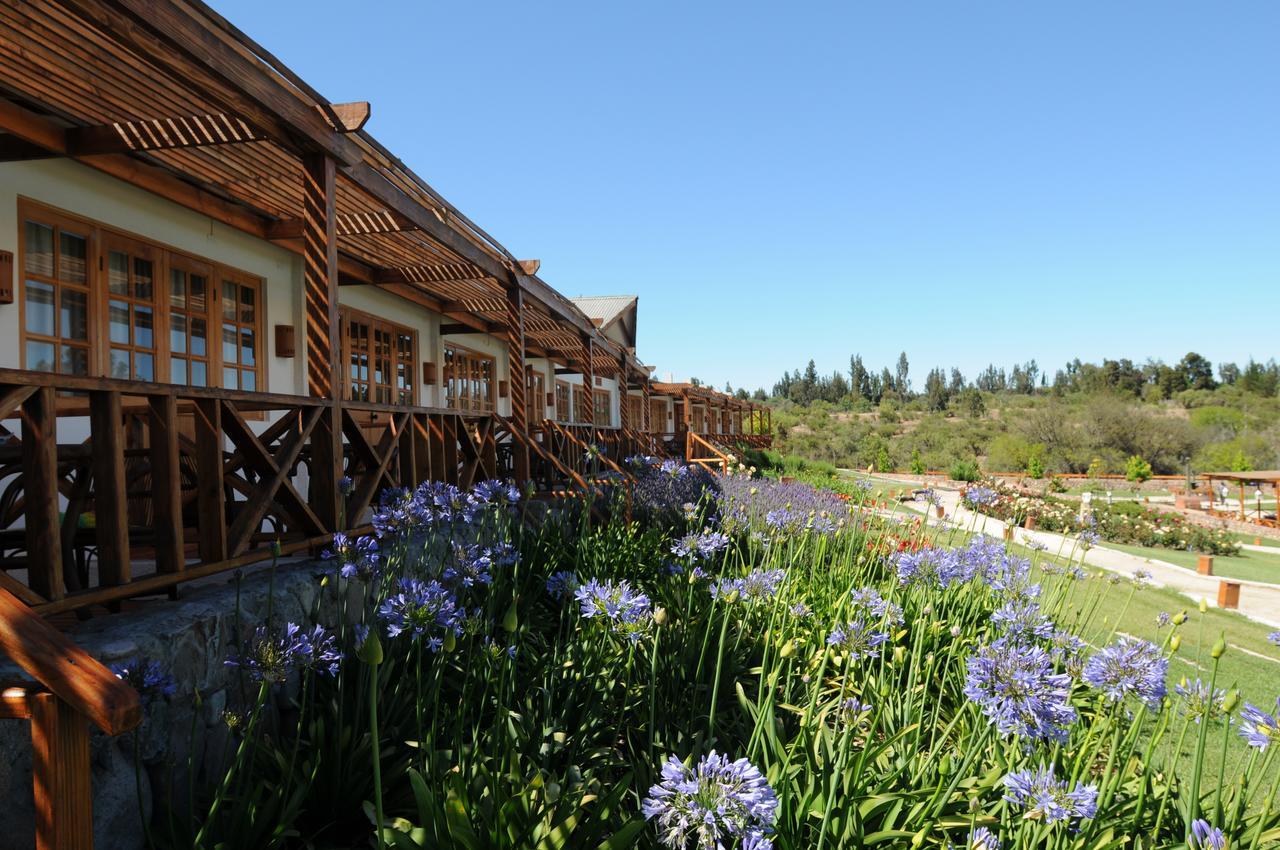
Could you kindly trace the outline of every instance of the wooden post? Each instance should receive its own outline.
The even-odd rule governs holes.
[[[328,529],[337,530],[340,516],[338,481],[342,474],[342,425],[338,396],[341,388],[333,385],[339,373],[338,274],[335,209],[335,160],[322,154],[303,156],[303,220],[304,296],[306,319],[307,382],[309,395],[330,401],[311,437],[312,454],[310,471],[309,501],[317,516]]]
[[[1239,582],[1223,580],[1219,582],[1218,603],[1218,607],[1225,609],[1238,609],[1241,586]]]
[[[194,430],[197,477],[197,498],[200,559],[206,563],[220,562],[228,557],[227,546],[226,508],[223,490],[224,485],[223,436],[220,401],[213,399],[199,399],[195,404]]]
[[[94,496],[100,577],[102,586],[115,586],[129,583],[130,573],[127,502],[124,461],[124,426],[120,394],[113,391],[95,391],[90,393],[90,416],[93,452]]]
[[[92,798],[88,720],[53,693],[39,693],[31,696],[32,772],[34,789],[36,850],[93,850]]]
[[[594,426],[594,341],[589,335],[583,334],[583,348],[586,360],[582,375],[584,391],[580,396],[579,413],[582,422],[589,427]]]
[[[522,487],[530,479],[530,461],[527,443],[529,438],[528,391],[528,377],[525,370],[525,341],[523,319],[523,291],[518,283],[507,289],[506,308],[506,327],[511,414],[510,421],[512,430],[516,432],[511,441],[514,477],[518,486]]]
[[[1198,559],[1197,572],[1202,575],[1210,576],[1213,575],[1213,566],[1214,560],[1213,556],[1201,554]]]
[[[53,388],[45,386],[37,390],[22,405],[21,443],[26,511],[26,540],[29,584],[32,590],[49,600],[62,599],[65,595],[62,556],[61,535],[54,531],[60,527],[56,427],[56,398]]]
[[[154,507],[155,543],[157,571],[161,573],[181,572],[185,564],[183,530],[181,478],[179,455],[177,403],[175,394],[149,397],[150,425],[150,447],[152,498]]]

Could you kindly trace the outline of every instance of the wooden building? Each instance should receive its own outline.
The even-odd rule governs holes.
[[[193,0],[0,0],[0,333],[0,587],[44,614],[109,604],[266,558],[277,540],[285,552],[306,551],[364,520],[379,491],[434,478],[464,485],[487,477],[510,478],[545,494],[587,487],[593,475],[625,475],[619,461],[630,453],[686,455],[691,433],[719,445],[767,441],[768,415],[746,402],[701,387],[655,383],[636,353],[635,297],[567,299],[540,278],[538,261],[517,259],[365,131],[369,103],[332,103],[212,9]]]

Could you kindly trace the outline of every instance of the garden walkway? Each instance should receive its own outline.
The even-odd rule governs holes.
[[[1087,552],[1084,559],[1088,565],[1131,577],[1139,569],[1150,572],[1153,584],[1173,588],[1197,603],[1204,598],[1212,605],[1216,604],[1220,578],[1204,576],[1173,564],[1102,547],[1094,547]],[[1252,619],[1271,626],[1280,627],[1280,585],[1246,581],[1238,581],[1241,586],[1239,612]],[[972,528],[998,538],[1003,535],[1005,522],[959,507],[959,491],[934,488],[942,499],[948,518],[965,529]],[[1034,541],[1046,546],[1049,553],[1061,552],[1064,556],[1071,551],[1073,540],[1060,534],[1038,530],[1030,531],[1019,528],[1015,532],[1015,541],[1021,543]]]

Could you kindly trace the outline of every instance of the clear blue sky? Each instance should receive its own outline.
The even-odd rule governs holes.
[[[632,293],[640,295],[640,356],[663,371],[754,388],[813,357],[823,372],[845,367],[855,350],[874,368],[908,351],[916,386],[932,365],[959,365],[969,377],[990,361],[1003,365],[1033,357],[1051,370],[1074,356],[1177,359],[1190,348],[1214,361],[1270,358],[1280,347],[1280,4],[1273,2],[885,2],[794,3],[322,2],[318,0],[214,0],[214,5],[334,101],[371,100],[370,131],[517,255],[542,259],[542,277],[568,295]]]

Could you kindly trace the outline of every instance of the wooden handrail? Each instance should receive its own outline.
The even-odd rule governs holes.
[[[138,694],[102,664],[53,627],[27,605],[5,590],[0,590],[0,652],[12,658],[22,669],[75,711],[87,718],[108,735],[117,735],[135,728],[142,720],[142,710]]]

